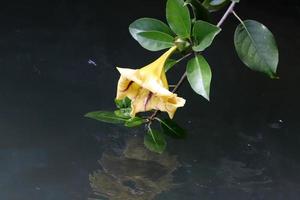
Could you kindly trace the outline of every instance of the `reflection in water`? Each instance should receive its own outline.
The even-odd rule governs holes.
[[[174,186],[172,173],[179,165],[176,156],[171,156],[167,153],[161,154],[156,154],[149,151],[143,146],[143,141],[136,139],[130,139],[127,143],[127,145],[123,152],[118,156],[108,152],[104,153],[99,161],[102,169],[94,172],[90,175],[90,183],[95,195],[98,197],[93,199],[99,199],[103,197],[110,200],[124,200],[128,199],[143,200],[150,200],[162,192],[170,189]]]
[[[272,181],[269,177],[264,175],[264,169],[255,169],[247,168],[245,164],[241,162],[237,161],[234,161],[226,159],[222,159],[220,168],[218,171],[217,176],[223,180],[223,187],[228,188],[233,188],[241,190],[247,192],[252,192],[252,190],[259,186],[262,189],[268,189],[268,184],[272,183]]]
[[[90,175],[90,184],[94,194],[94,198],[91,196],[90,200],[151,200],[155,199],[172,200],[190,200],[241,199],[273,199],[299,199],[300,189],[298,177],[293,177],[295,170],[289,172],[281,167],[282,163],[277,162],[280,160],[290,165],[289,169],[300,169],[298,161],[292,161],[288,158],[282,156],[279,151],[278,146],[273,143],[266,143],[266,134],[261,130],[256,134],[247,134],[243,132],[236,133],[236,142],[222,144],[221,146],[213,140],[211,141],[205,138],[199,141],[199,147],[195,148],[195,143],[188,139],[183,152],[179,147],[177,151],[180,157],[180,169],[177,157],[168,155],[167,153],[161,155],[152,153],[145,149],[141,140],[131,138],[130,140],[126,142],[126,147],[115,138],[106,140],[102,138],[101,143],[107,144],[106,149],[113,150],[113,152],[105,151],[99,161],[102,169],[94,172]],[[176,183],[180,183],[180,187],[173,189]],[[290,197],[284,198],[276,198],[280,195]],[[278,172],[288,176],[277,176]],[[235,148],[229,148],[232,144]],[[222,152],[218,152],[222,146]]]

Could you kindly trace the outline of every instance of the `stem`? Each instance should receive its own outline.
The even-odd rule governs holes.
[[[153,120],[159,112],[159,110],[155,110],[151,116],[150,115],[149,120],[150,124],[152,120],[153,122]]]
[[[233,15],[239,20],[241,24],[244,24],[243,20],[240,18],[234,10],[232,10]]]
[[[187,76],[186,70],[183,75],[182,75],[180,79],[177,83],[172,91],[173,93],[177,91],[184,81]]]
[[[233,10],[236,3],[237,2],[232,2],[223,16],[219,22],[218,21],[217,27],[220,27],[224,22],[229,15],[230,14],[235,11],[233,11]]]
[[[191,55],[193,53],[189,53],[185,55],[181,58],[177,60],[176,59],[176,63],[179,63],[180,62]]]

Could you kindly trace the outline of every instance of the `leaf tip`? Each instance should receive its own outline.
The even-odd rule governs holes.
[[[207,94],[206,96],[204,96],[207,101],[210,102],[210,98]]]
[[[278,76],[273,74],[269,76],[271,77],[270,78],[275,80],[279,80],[281,78]]]
[[[87,118],[90,118],[90,112],[86,113],[83,115],[83,116]]]

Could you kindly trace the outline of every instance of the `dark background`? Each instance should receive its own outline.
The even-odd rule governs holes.
[[[22,1],[12,0],[0,2],[0,196],[0,200],[75,200],[87,199],[91,194],[88,175],[99,167],[97,161],[104,149],[120,146],[134,134],[143,135],[143,130],[135,131],[100,123],[82,118],[84,113],[98,109],[113,110],[116,84],[119,77],[115,66],[136,68],[147,64],[162,52],[149,52],[141,48],[131,37],[128,32],[128,25],[137,18],[148,16],[164,20],[165,0],[138,0],[124,1],[80,0]],[[189,136],[186,141],[169,141],[168,151],[178,156],[182,166],[177,173],[177,177],[182,186],[163,195],[157,199],[235,199],[298,200],[300,195],[300,158],[299,96],[300,4],[297,0],[274,1],[242,0],[235,9],[243,19],[256,19],[270,28],[276,37],[280,53],[280,61],[278,70],[279,80],[270,80],[265,76],[251,71],[240,62],[234,50],[232,39],[237,20],[231,16],[223,25],[223,31],[205,53],[213,72],[213,77],[210,103],[194,93],[186,83],[178,93],[187,99],[186,106],[177,112],[176,119],[188,130]],[[169,82],[175,82],[185,67],[184,63],[170,74]],[[222,12],[214,17],[216,22],[221,17]],[[250,170],[261,170],[248,176]],[[97,65],[89,64],[89,60],[94,61]]]

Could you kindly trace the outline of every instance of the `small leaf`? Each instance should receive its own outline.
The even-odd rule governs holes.
[[[164,134],[168,135],[175,138],[185,138],[186,134],[185,130],[180,127],[176,122],[170,119],[162,119],[164,120],[159,120]]]
[[[127,108],[131,106],[131,101],[128,97],[124,97],[126,98],[120,100],[116,99],[115,98],[115,102],[116,106],[120,109],[123,108]]]
[[[203,1],[202,5],[211,12],[214,12],[219,10],[223,8],[230,3],[230,0],[204,0],[204,3]]]
[[[262,72],[268,74],[272,78],[276,78],[276,73],[277,67],[279,60],[279,55],[277,46],[273,34],[269,30],[269,29],[262,24],[256,21],[252,20],[246,20],[237,27],[234,37],[234,41],[235,47],[239,57],[243,62],[247,66],[252,70]]]
[[[114,114],[119,117],[126,119],[127,119],[131,118],[130,114],[131,110],[131,108],[121,108],[121,109],[114,111]]]
[[[139,117],[135,117],[133,118],[132,118],[126,121],[125,124],[126,127],[131,127],[129,128],[139,126],[145,123],[146,121],[146,120]]]
[[[170,70],[177,62],[176,60],[172,59],[168,59],[166,62],[164,67],[165,71],[166,72]]]
[[[210,86],[212,75],[211,70],[209,65],[203,56],[199,55],[189,61],[187,65],[187,69],[186,71],[188,80],[193,90],[197,93],[201,95],[208,100],[209,100]]]
[[[163,153],[163,152],[165,149],[167,144],[165,139],[164,137],[159,131],[149,128],[149,130],[144,137],[144,145],[151,151],[158,153]]]
[[[214,25],[204,21],[199,20],[197,21],[196,21],[193,27],[193,34],[192,34],[195,41],[195,46],[193,46],[193,50],[198,52],[203,51],[208,47],[210,46],[212,42],[215,37],[221,30],[220,28]]]
[[[100,111],[92,111],[94,112],[90,112],[86,114],[85,113],[85,118],[86,117],[100,121],[108,123],[118,124],[123,123],[127,120],[126,119],[116,116],[114,112]]]
[[[150,31],[146,32],[142,32],[137,34],[138,36],[138,41],[142,47],[143,47],[148,50],[153,51],[157,51],[172,47],[173,45],[174,47],[174,37],[165,33],[156,31]]]
[[[174,34],[171,30],[166,24],[159,20],[150,18],[142,18],[133,22],[129,27],[129,31],[133,38],[138,41],[141,46],[151,51],[156,51],[171,47],[170,46],[170,44],[166,45],[166,41],[168,44],[169,42],[174,40]]]
[[[190,37],[191,27],[191,22],[189,10],[184,4],[184,0],[168,0],[167,3],[166,12],[166,16],[168,23],[170,27],[179,37],[184,38],[188,38]]]

